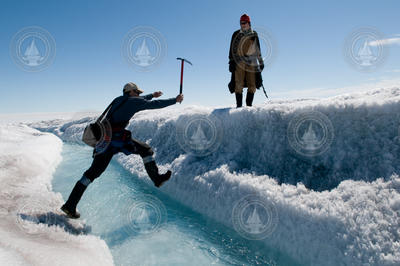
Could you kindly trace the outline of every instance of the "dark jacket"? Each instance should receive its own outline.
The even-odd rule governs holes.
[[[233,64],[236,68],[236,64],[242,61],[246,61],[247,57],[243,55],[243,51],[238,51],[239,47],[247,46],[241,42],[249,40],[256,43],[256,58],[259,64],[264,64],[261,55],[260,48],[260,44],[257,32],[252,30],[247,34],[241,31],[242,30],[238,30],[233,33],[231,40],[229,52],[229,65]],[[259,67],[257,67],[257,71],[255,72],[256,78],[256,88],[259,89],[263,83],[262,78],[261,71]],[[235,90],[235,71],[233,71],[231,75],[231,79],[228,85],[229,91],[234,94]],[[245,78],[243,88],[247,88],[247,83]]]
[[[134,116],[134,114],[140,111],[150,109],[157,109],[166,107],[172,105],[176,103],[176,98],[172,98],[163,100],[150,100],[154,97],[150,94],[145,96],[131,97],[125,95],[115,98],[111,110],[108,112],[113,114],[107,117],[111,125],[116,127],[125,128],[129,124],[129,120]],[[119,108],[116,111],[112,111],[117,108]],[[118,106],[122,103],[123,104],[119,107]]]
[[[263,62],[261,55],[260,44],[257,32],[252,30],[249,30],[251,31],[247,33],[240,31],[242,30],[236,30],[232,35],[229,52],[229,63],[235,63],[235,64],[243,60],[242,56],[243,56],[244,51],[238,51],[239,47],[246,47],[246,45],[242,42],[250,41],[255,42],[257,47],[256,51],[256,55],[255,55],[261,65]]]

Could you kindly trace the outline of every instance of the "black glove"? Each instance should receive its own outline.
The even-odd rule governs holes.
[[[234,61],[230,61],[229,64],[229,70],[231,73],[235,72],[236,68],[236,65]]]
[[[261,71],[263,71],[264,67],[264,63],[262,61],[259,65]]]

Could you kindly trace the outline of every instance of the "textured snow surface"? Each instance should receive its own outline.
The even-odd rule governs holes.
[[[232,211],[239,200],[249,195],[256,195],[275,207],[277,211],[276,229],[262,241],[289,254],[303,263],[311,265],[400,265],[400,259],[400,148],[399,134],[400,118],[400,88],[385,88],[362,93],[344,95],[327,99],[311,100],[272,101],[267,104],[248,108],[225,108],[215,109],[197,106],[146,111],[137,114],[128,126],[134,137],[152,145],[162,172],[172,168],[173,176],[161,189],[169,195],[195,210],[232,227]],[[304,157],[292,148],[288,140],[288,125],[295,118],[308,112],[320,112],[328,118],[333,128],[333,140],[327,151],[315,157]],[[217,151],[200,158],[186,153],[179,144],[176,132],[180,122],[200,115],[214,120],[222,135]],[[84,128],[94,116],[75,120],[57,120],[37,122],[29,125],[41,130],[54,133],[65,141],[79,141]],[[115,157],[124,167],[144,180],[150,182],[144,170],[142,160],[136,155],[126,156],[121,154]]]
[[[72,221],[64,216],[59,210],[63,202],[61,194],[52,192],[51,179],[57,165],[61,160],[61,154],[62,144],[61,140],[52,134],[43,133],[24,125],[4,125],[0,125],[0,178],[1,182],[0,201],[0,265],[113,265],[113,260],[110,251],[104,241],[92,235],[88,235],[90,228],[84,225],[84,221]]]

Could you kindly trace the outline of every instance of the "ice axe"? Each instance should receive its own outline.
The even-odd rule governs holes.
[[[184,62],[186,62],[191,65],[193,64],[189,61],[183,58],[179,58],[178,56],[177,60],[181,60],[181,70],[180,85],[180,94],[182,94],[183,86],[183,74],[184,66]]]

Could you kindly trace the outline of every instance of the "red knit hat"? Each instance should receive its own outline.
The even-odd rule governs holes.
[[[240,18],[240,22],[245,21],[249,23],[250,23],[250,18],[247,14],[243,14]]]

